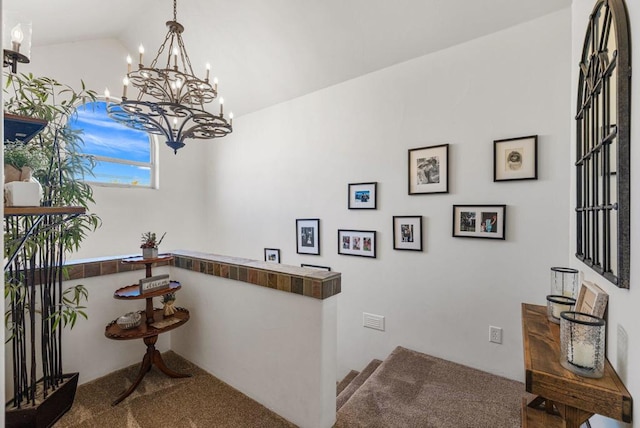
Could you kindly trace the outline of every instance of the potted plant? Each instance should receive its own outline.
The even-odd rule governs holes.
[[[158,258],[158,247],[166,234],[165,232],[158,241],[155,232],[143,232],[141,239],[141,247],[143,251],[143,259]]]
[[[31,179],[34,171],[43,171],[48,163],[48,160],[45,154],[36,144],[30,143],[25,143],[18,141],[7,141],[4,145],[4,179],[5,183],[16,181],[27,181]]]
[[[175,292],[168,292],[161,297],[161,302],[163,303],[164,317],[168,317],[173,315],[176,311],[175,306],[174,307],[176,297],[175,296]]]
[[[89,297],[85,286],[77,285],[66,289],[62,288],[65,277],[64,260],[68,253],[78,249],[84,238],[99,226],[101,220],[95,214],[83,213],[67,207],[81,207],[85,209],[94,201],[91,187],[82,181],[84,174],[91,172],[92,160],[82,157],[78,149],[82,143],[79,133],[66,127],[67,119],[74,113],[76,103],[95,99],[95,92],[83,88],[77,91],[52,79],[35,77],[31,74],[5,74],[4,105],[5,112],[23,117],[33,118],[47,124],[28,144],[18,147],[5,146],[5,158],[17,163],[19,158],[30,164],[36,159],[44,160],[44,165],[35,165],[33,174],[43,187],[43,206],[37,210],[17,213],[5,212],[5,319],[8,337],[5,353],[8,362],[7,378],[13,380],[7,395],[9,399],[5,408],[5,421],[7,426],[50,426],[70,408],[74,398],[78,373],[63,373],[62,340],[62,326],[73,327],[79,317],[87,317],[83,303]]]

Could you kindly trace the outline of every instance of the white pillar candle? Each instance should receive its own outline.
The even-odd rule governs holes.
[[[569,345],[567,357],[567,361],[577,366],[578,366],[590,369],[595,369],[595,349],[594,345],[589,343],[576,341]]]
[[[571,305],[556,303],[551,302],[552,308],[552,314],[554,318],[560,318],[560,313],[564,311],[570,311],[571,309]]]

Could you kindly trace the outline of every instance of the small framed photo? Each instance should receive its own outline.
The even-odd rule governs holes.
[[[588,281],[583,281],[576,302],[575,311],[584,313],[601,318],[603,318],[608,301],[608,294],[603,291],[600,287],[593,283]]]
[[[347,255],[367,257],[376,258],[376,231],[350,230],[338,230],[338,254]]]
[[[453,205],[453,237],[464,237],[475,238],[496,239],[505,240],[506,205]]]
[[[405,250],[422,251],[422,216],[393,216],[393,227],[394,249],[399,250]]]
[[[449,144],[411,149],[408,152],[408,191],[409,195],[419,194],[442,193],[448,193],[448,183],[449,171],[448,154]]]
[[[264,250],[264,258],[266,262],[280,263],[280,249],[266,248]]]
[[[320,242],[319,219],[296,219],[297,254],[301,254],[320,255]]]
[[[537,180],[537,135],[523,137],[499,140],[494,140],[494,182],[500,181],[523,180]]]
[[[323,266],[307,264],[301,264],[301,267],[325,271],[331,271],[331,268],[327,266]]]
[[[371,182],[369,183],[358,183],[348,184],[348,209],[376,209],[377,199],[377,182]]]

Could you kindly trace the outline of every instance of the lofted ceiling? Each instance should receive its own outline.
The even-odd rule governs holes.
[[[220,79],[220,92],[236,115],[246,114],[368,73],[516,25],[570,6],[570,0],[178,0],[177,18],[185,27],[183,38],[194,69],[202,68],[202,78],[206,61],[212,63],[212,74]],[[166,33],[165,22],[172,19],[172,0],[3,0],[3,9],[19,12],[33,21],[33,45],[37,47],[89,39],[116,38],[135,55],[138,44],[143,43],[149,54],[156,52]]]

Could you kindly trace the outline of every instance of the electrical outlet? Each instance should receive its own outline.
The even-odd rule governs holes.
[[[502,344],[502,328],[493,326],[490,326],[490,336],[489,341],[493,343]]]

